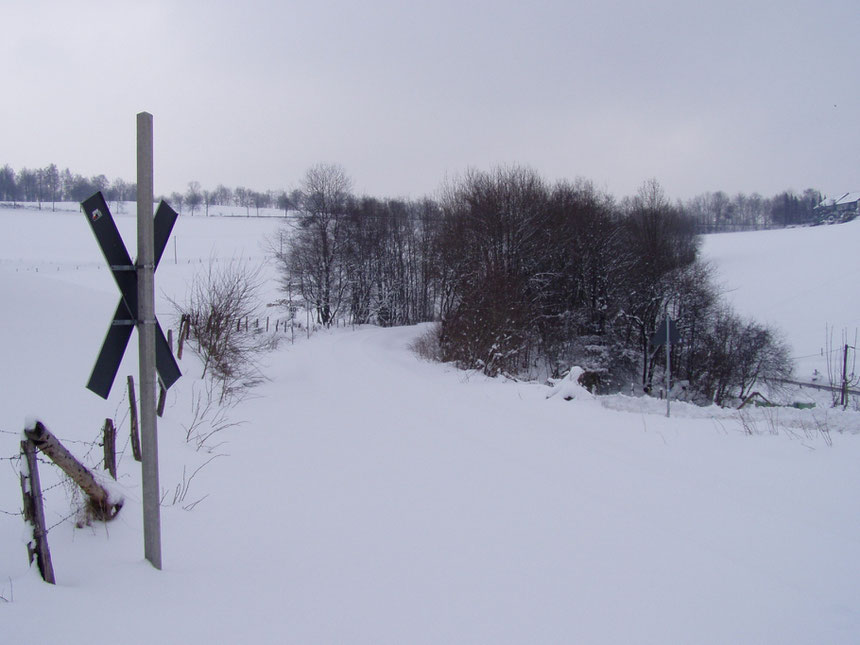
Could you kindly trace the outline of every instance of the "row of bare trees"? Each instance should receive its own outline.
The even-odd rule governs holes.
[[[815,223],[820,215],[816,209],[823,200],[820,192],[810,188],[799,194],[792,191],[785,191],[769,198],[756,193],[749,194],[741,193],[730,195],[722,191],[709,192],[698,195],[679,204],[680,208],[695,221],[698,229],[701,233],[778,228],[794,225]]]
[[[697,223],[678,206],[671,204],[656,181],[646,182],[635,197],[619,202],[584,181],[549,184],[529,168],[511,167],[485,172],[471,171],[444,187],[439,202],[356,198],[343,168],[321,165],[309,170],[294,199],[298,214],[271,243],[288,297],[301,297],[323,326],[340,319],[390,325],[436,320],[433,354],[464,367],[481,369],[488,374],[558,375],[576,363],[598,374],[605,389],[617,389],[634,380],[649,389],[663,368],[664,353],[655,351],[650,339],[667,311],[677,322],[685,342],[672,348],[672,360],[702,399],[719,401],[744,394],[759,378],[787,375],[789,353],[772,330],[732,314],[721,301],[706,267],[698,261]]]
[[[193,215],[199,211],[208,217],[210,206],[238,206],[246,209],[246,216],[251,216],[252,208],[255,216],[260,216],[260,209],[276,208],[284,211],[285,216],[293,206],[293,196],[289,195],[283,191],[257,191],[240,186],[232,189],[220,183],[214,190],[203,189],[198,181],[191,181],[185,193],[174,192],[165,198],[180,211]]]
[[[414,323],[433,319],[438,313],[445,282],[438,280],[438,264],[436,260],[436,230],[440,227],[439,206],[431,201],[382,200],[370,197],[356,198],[351,191],[351,181],[339,166],[319,165],[308,170],[300,189],[293,194],[296,217],[288,221],[270,245],[281,269],[283,289],[290,299],[298,294],[314,312],[319,325],[330,325],[339,319],[348,319],[355,324],[374,323],[386,326]]]
[[[821,192],[810,188],[798,193],[788,190],[767,198],[758,193],[730,195],[723,191],[706,192],[677,204],[677,208],[689,216],[695,222],[699,233],[772,228],[815,222],[818,216],[816,208],[822,201]],[[72,173],[69,169],[59,170],[55,164],[40,168],[15,170],[7,164],[0,168],[0,201],[48,202],[65,201],[80,201],[97,191],[102,191],[108,201],[121,201],[133,199],[136,184],[119,179],[109,180],[103,175],[88,177]],[[210,206],[238,206],[246,209],[246,215],[260,215],[260,209],[281,209],[285,215],[290,211],[301,208],[302,191],[269,190],[259,191],[241,186],[233,188],[220,184],[213,189],[203,188],[198,181],[190,181],[185,192],[176,191],[164,196],[178,211],[193,215],[199,212],[208,216]]]
[[[135,199],[136,184],[119,178],[110,180],[104,175],[85,176],[71,172],[68,168],[61,170],[54,164],[39,168],[22,168],[17,171],[7,164],[0,168],[0,201],[15,203],[25,202],[54,205],[58,202],[79,202],[96,192],[101,191],[107,200],[121,202]],[[253,211],[257,216],[262,208],[277,208],[286,212],[293,207],[293,196],[283,191],[257,191],[240,186],[233,189],[222,184],[211,190],[202,188],[199,182],[191,181],[185,192],[173,192],[163,197],[179,211],[193,215],[199,212],[208,215],[210,206],[237,206],[245,208],[248,216]]]
[[[54,163],[42,168],[22,168],[17,172],[7,164],[0,169],[0,201],[13,202],[31,202],[38,203],[41,209],[42,204],[55,204],[62,201],[81,201],[95,192],[100,191],[111,201],[122,201],[132,199],[135,191],[135,185],[127,183],[121,179],[109,180],[103,175],[88,177],[73,173],[67,168],[60,170]]]

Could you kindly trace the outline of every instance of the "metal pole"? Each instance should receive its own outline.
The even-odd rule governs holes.
[[[140,407],[142,450],[142,487],[145,558],[157,569],[162,569],[159,493],[159,484],[156,407],[154,281],[153,170],[153,116],[146,112],[137,113],[137,218],[138,248],[137,267],[138,289],[138,326],[140,381]]]
[[[670,341],[670,321],[667,308],[666,321],[666,378],[665,376],[666,383],[665,387],[666,391],[666,403],[667,405],[666,416],[670,418],[670,399],[669,395],[670,387],[670,374],[671,370],[670,355],[671,342]]]

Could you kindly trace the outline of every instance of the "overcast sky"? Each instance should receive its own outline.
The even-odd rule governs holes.
[[[2,91],[0,95],[0,161],[17,169],[55,164],[79,173],[135,180],[135,115],[142,110],[154,114],[156,194],[185,190],[192,179],[211,189],[218,183],[258,190],[295,188],[307,167],[319,162],[342,164],[358,192],[382,196],[418,197],[436,192],[443,180],[468,169],[515,163],[531,166],[549,180],[584,177],[619,197],[633,193],[644,180],[655,177],[673,199],[710,191],[773,193],[815,187],[830,195],[860,188],[860,6],[858,0],[678,1],[387,1],[82,1],[0,0]]]

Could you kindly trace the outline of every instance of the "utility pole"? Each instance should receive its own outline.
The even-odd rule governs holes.
[[[139,375],[142,452],[142,486],[145,558],[157,569],[162,569],[159,490],[158,454],[156,412],[155,327],[156,323],[154,307],[154,234],[153,211],[154,192],[153,179],[153,115],[146,112],[137,113],[137,266],[138,306],[137,318],[139,345]]]

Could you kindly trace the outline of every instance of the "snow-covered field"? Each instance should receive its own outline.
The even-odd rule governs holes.
[[[241,424],[217,434],[200,450],[185,440],[201,370],[190,353],[179,363],[186,375],[171,389],[159,428],[164,569],[156,572],[143,558],[139,465],[130,457],[124,378],[137,373],[134,338],[108,403],[83,388],[119,296],[82,214],[0,209],[0,300],[3,304],[0,382],[0,548],[0,611],[3,643],[74,643],[860,643],[860,467],[860,413],[827,409],[732,412],[676,404],[669,420],[661,402],[619,396],[565,401],[542,385],[496,381],[418,360],[406,347],[421,328],[334,330],[287,342],[266,358],[268,381],[229,414]],[[824,344],[824,326],[860,327],[860,307],[851,281],[856,274],[860,221],[838,227],[710,236],[703,246],[739,310],[781,326],[798,356],[816,354]],[[61,485],[45,492],[56,586],[45,585],[27,561],[15,456],[25,416],[38,416],[91,466],[100,460],[97,442],[105,416],[119,424],[119,483],[127,503],[114,523],[74,529],[72,491]],[[212,259],[263,258],[262,238],[279,224],[277,220],[182,217],[156,275],[162,327],[176,327],[168,297],[180,298],[194,273]],[[134,247],[134,219],[120,214],[119,226],[129,246]],[[43,487],[59,481],[52,466],[43,465]]]
[[[796,375],[799,380],[809,381],[815,369],[826,375],[828,365],[823,353],[842,351],[842,331],[848,332],[848,345],[853,345],[860,322],[860,299],[856,283],[860,268],[860,219],[841,225],[783,229],[736,234],[730,233],[704,236],[702,255],[718,270],[718,281],[726,296],[739,312],[781,330],[792,348],[796,364]],[[832,335],[832,343],[828,343],[828,334]]]

